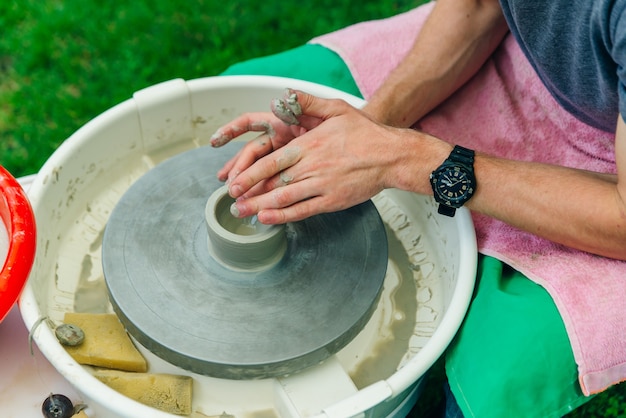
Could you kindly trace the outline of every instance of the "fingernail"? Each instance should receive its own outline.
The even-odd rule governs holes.
[[[230,207],[230,211],[231,215],[237,218],[240,216],[240,212],[237,206],[237,202],[233,202]]]

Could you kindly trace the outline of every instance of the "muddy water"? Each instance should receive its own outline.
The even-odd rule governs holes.
[[[351,358],[342,357],[342,361],[346,366],[350,376],[359,389],[377,381],[387,379],[419,353],[422,348],[430,339],[438,325],[444,308],[442,296],[442,281],[437,263],[436,248],[424,234],[425,224],[420,213],[416,221],[408,214],[413,210],[412,201],[404,200],[403,195],[381,193],[373,199],[385,224],[388,239],[389,261],[381,302],[377,310],[382,315],[369,323],[376,322],[375,328],[370,328],[369,332],[374,334],[373,343],[363,340],[357,343],[364,348]],[[357,336],[354,343],[362,336]]]
[[[100,266],[94,266],[94,261],[89,253],[84,255],[82,260],[79,278],[74,297],[74,312],[83,313],[106,313],[111,311],[106,284],[104,277],[100,272]],[[99,234],[95,242],[90,245],[90,252],[100,252],[101,248],[102,234]],[[95,262],[101,263],[99,257]]]
[[[401,361],[409,349],[409,342],[415,329],[417,306],[417,290],[416,283],[405,248],[389,225],[385,224],[388,241],[389,261],[387,276],[385,280],[386,286],[390,284],[394,287],[390,294],[391,306],[390,318],[380,332],[380,340],[374,347],[368,358],[361,362],[356,370],[349,374],[359,390],[382,379],[387,378],[395,373]]]

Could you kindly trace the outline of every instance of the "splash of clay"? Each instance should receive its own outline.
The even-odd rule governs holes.
[[[298,101],[297,93],[292,89],[285,89],[284,98],[286,104],[296,116],[302,115],[302,109]]]
[[[210,143],[212,147],[220,147],[231,141],[233,138],[233,136],[225,133],[220,129],[218,129],[210,138]]]
[[[275,137],[276,133],[274,129],[271,124],[267,121],[258,121],[256,122],[252,122],[250,125],[251,130],[254,131],[263,131],[268,135],[271,140]]]
[[[276,160],[276,165],[277,169],[281,172],[287,168],[292,166],[300,159],[301,149],[296,146],[292,146],[283,148],[283,152],[281,154]]]
[[[293,176],[292,176],[288,174],[284,171],[281,171],[279,177],[280,181],[282,185],[286,185],[293,181],[294,180]]]

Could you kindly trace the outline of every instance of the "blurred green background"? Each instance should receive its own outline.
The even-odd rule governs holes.
[[[215,0],[137,0],[133,1],[55,0],[3,0],[0,4],[0,162],[17,177],[35,173],[60,143],[88,121],[109,108],[129,98],[136,91],[159,82],[175,78],[189,79],[217,75],[231,64],[245,59],[276,53],[302,44],[314,37],[360,21],[387,17],[413,8],[425,0],[303,0],[295,3],[274,1],[240,0],[219,2]],[[626,417],[626,386],[620,385],[600,395],[573,413],[569,417]],[[442,368],[437,363],[430,378],[431,384],[415,410],[414,416],[428,416],[441,396]]]

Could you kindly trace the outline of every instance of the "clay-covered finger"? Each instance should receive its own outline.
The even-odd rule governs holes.
[[[270,104],[271,111],[275,116],[283,122],[288,125],[299,125],[299,121],[296,115],[286,103],[284,99],[273,99]]]
[[[265,193],[249,198],[236,200],[231,207],[231,212],[234,216],[241,217],[247,217],[257,214],[258,218],[260,222],[270,224],[283,223],[284,219],[273,210],[278,209],[285,209],[315,197],[311,195],[311,188],[306,185],[305,182],[301,182],[286,186],[273,189]],[[299,215],[303,219],[308,216],[304,212]],[[288,215],[290,220],[293,216],[293,210],[292,215]]]
[[[296,164],[302,157],[302,151],[300,147],[296,146],[287,146],[259,159],[241,172],[229,185],[229,194],[236,199],[242,196],[260,182],[265,181],[277,175],[282,171]],[[238,166],[233,167],[238,169]]]
[[[283,224],[291,222],[296,222],[318,214],[323,212],[322,200],[319,196],[301,200],[294,204],[283,208],[271,209],[264,209],[258,212],[257,219],[264,224]]]
[[[263,134],[250,141],[239,151],[235,157],[228,162],[228,171],[225,179],[230,183],[243,171],[252,165],[256,161],[269,153],[273,151],[273,146],[268,134]],[[226,164],[223,169],[227,168]]]
[[[214,147],[219,147],[224,145],[247,132],[266,132],[271,138],[275,136],[274,130],[269,120],[270,114],[266,113],[246,113],[233,120],[227,124],[219,128],[210,138],[210,144]]]
[[[284,170],[270,178],[265,180],[258,183],[249,190],[243,195],[241,197],[245,199],[262,194],[269,192],[274,189],[288,185],[297,181],[296,176],[289,170]]]
[[[292,89],[286,89],[282,98],[276,98],[271,101],[270,106],[273,114],[285,124],[291,126],[300,126],[308,130],[313,129],[325,120],[342,114],[355,108],[343,100],[339,99],[326,99],[311,95],[301,91]]]
[[[297,91],[288,88],[283,91],[283,97],[279,99],[273,99],[270,104],[270,108],[275,116],[288,125],[299,125],[300,123],[298,117],[302,115],[302,109],[298,101]]]

